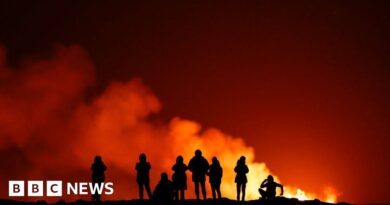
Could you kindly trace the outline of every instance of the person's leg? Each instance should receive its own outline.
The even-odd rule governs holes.
[[[266,199],[266,191],[260,188],[259,187],[259,192],[262,198]]]
[[[91,193],[92,201],[93,202],[97,201],[96,200],[96,193],[92,194]],[[95,187],[96,181],[92,181],[92,182],[94,185]]]
[[[92,202],[95,202],[96,200],[96,194],[93,194],[92,197]]]
[[[96,202],[101,202],[101,198],[100,194],[96,194]]]
[[[139,182],[138,183],[138,187],[140,200],[143,200],[143,184]]]
[[[194,182],[195,184],[194,183],[195,187],[195,192],[197,200],[199,200],[199,182]]]
[[[216,198],[216,190],[215,186],[211,183],[211,186],[212,196],[215,201]]]
[[[268,196],[267,197],[271,199],[276,197],[276,192],[272,192],[274,193],[267,193]]]
[[[246,183],[243,183],[242,186],[242,201],[245,201],[246,187]]]
[[[203,180],[202,182],[201,180],[201,185],[202,191],[203,199],[206,200],[206,193],[205,180]]]
[[[185,200],[185,191],[186,190],[182,189],[180,190],[181,200]]]
[[[150,187],[150,182],[146,183],[145,184],[145,188],[148,195],[148,198],[151,199],[152,199],[152,195]]]
[[[174,200],[179,200],[179,189],[178,188],[174,188]]]
[[[221,193],[220,188],[220,184],[217,184],[216,189],[218,197],[218,199],[221,199]]]
[[[237,201],[241,200],[240,199],[240,193],[241,189],[240,191],[241,187],[241,184],[239,183],[236,184],[237,196]]]

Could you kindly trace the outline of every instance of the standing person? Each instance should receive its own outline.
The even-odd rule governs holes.
[[[262,198],[266,199],[270,199],[275,198],[276,194],[276,189],[278,186],[281,190],[281,194],[280,195],[282,196],[284,192],[284,189],[282,185],[278,183],[275,182],[273,177],[274,176],[270,175],[261,183],[261,186],[259,190],[260,194],[261,194]],[[266,190],[263,190],[263,188],[266,188]]]
[[[211,186],[213,199],[216,199],[216,194],[218,195],[218,199],[221,199],[221,190],[220,192],[221,179],[223,175],[223,170],[217,158],[213,156],[212,160],[212,164],[210,165],[209,174],[209,181]]]
[[[103,183],[105,179],[105,175],[104,173],[106,170],[107,169],[105,165],[102,160],[101,156],[95,156],[93,164],[91,165],[92,175],[92,182],[94,185],[95,186],[100,186],[96,184],[98,184]],[[100,194],[96,192],[96,193],[92,195],[92,201],[95,202],[99,202],[101,201],[100,196]]]
[[[237,201],[240,201],[240,192],[242,192],[242,196],[241,200],[244,201],[245,201],[245,194],[247,179],[246,174],[250,171],[245,163],[245,157],[243,156],[241,156],[239,160],[238,159],[237,164],[234,170],[237,173],[235,178],[235,182],[237,185]]]
[[[150,188],[150,181],[149,172],[151,168],[151,166],[149,162],[147,162],[146,155],[143,153],[139,155],[139,161],[136,165],[137,175],[137,180],[139,191],[139,196],[142,201],[143,199],[143,188],[145,187],[149,199],[153,198],[152,197],[152,194]]]
[[[176,164],[173,165],[172,169],[174,172],[172,179],[173,178],[174,187],[175,197],[176,200],[179,200],[179,191],[180,193],[180,199],[183,200],[185,199],[185,191],[187,188],[187,177],[185,172],[186,172],[188,168],[186,164],[183,163],[183,158],[181,155],[176,158]]]
[[[188,167],[189,169],[192,173],[192,181],[194,182],[195,188],[195,193],[198,201],[199,199],[199,185],[201,185],[202,192],[203,196],[203,199],[206,200],[206,190],[205,186],[206,174],[207,173],[209,168],[209,164],[207,160],[202,156],[202,152],[200,150],[196,150],[195,152],[195,156],[190,160]]]

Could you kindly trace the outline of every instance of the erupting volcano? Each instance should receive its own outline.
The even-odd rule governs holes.
[[[182,188],[187,186],[184,205],[216,205],[219,201],[207,200],[210,204],[197,204],[193,180],[194,169],[180,172],[190,161],[198,148],[209,163],[213,161],[213,169],[201,168],[201,180],[206,179],[207,199],[212,197],[211,190],[219,186],[221,165],[223,172],[221,188],[223,205],[235,204],[240,188],[246,187],[246,204],[266,205],[276,192],[277,196],[284,190],[284,197],[277,197],[280,204],[299,205],[319,205],[323,202],[348,202],[360,204],[389,204],[390,164],[390,75],[389,68],[390,4],[386,1],[328,1],[324,0],[280,1],[238,1],[224,0],[202,1],[60,1],[42,0],[22,1],[0,1],[0,203],[16,200],[25,203],[41,199],[49,202],[83,200],[92,201],[91,193],[77,192],[61,196],[28,196],[28,182],[37,181],[45,185],[46,192],[48,184],[78,184],[79,190],[103,179],[102,170],[106,167],[104,183],[112,182],[114,194],[102,194],[102,201],[112,200],[129,205],[153,205],[153,201],[131,200],[139,199],[136,167],[141,153],[146,153],[152,191],[158,187],[171,193],[179,186],[176,179],[172,190],[159,185],[160,179],[172,179],[179,172]],[[26,196],[14,196],[10,185],[26,185]],[[172,169],[179,154],[185,162]],[[203,157],[200,164],[207,164]]]
[[[26,59],[12,70],[6,62],[6,53],[4,48],[0,49],[0,123],[0,138],[1,162],[8,167],[1,170],[0,179],[2,183],[10,179],[59,179],[71,181],[87,181],[91,178],[89,168],[95,155],[101,155],[108,168],[107,179],[115,183],[115,192],[109,199],[121,199],[136,198],[135,166],[139,153],[146,153],[152,165],[151,176],[153,187],[162,171],[172,174],[171,169],[177,156],[182,154],[187,164],[196,149],[201,149],[205,157],[209,160],[214,156],[218,157],[224,170],[221,190],[224,197],[235,199],[234,168],[236,160],[242,156],[246,156],[249,168],[247,190],[247,199],[258,199],[260,182],[270,174],[277,176],[266,164],[255,158],[255,150],[240,137],[231,136],[216,128],[202,128],[200,123],[180,117],[175,117],[168,122],[159,119],[158,114],[162,106],[155,94],[139,79],[133,79],[126,82],[111,82],[99,95],[87,96],[87,90],[96,83],[94,66],[87,53],[77,45],[66,47],[59,45],[49,59]],[[285,197],[303,200],[316,198],[330,202],[336,202],[338,193],[333,187],[324,187],[324,193],[309,193],[299,188],[299,184],[285,185]],[[193,197],[191,184],[187,193]],[[276,181],[283,183],[283,179],[275,177]],[[4,188],[0,196],[5,196]]]

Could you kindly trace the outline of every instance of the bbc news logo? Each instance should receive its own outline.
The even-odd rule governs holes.
[[[68,182],[65,184],[61,181],[53,181],[49,180],[45,182],[40,180],[31,180],[27,181],[21,180],[14,180],[9,182],[9,197],[22,197],[26,196],[31,197],[41,197],[45,196],[50,197],[59,197],[63,196],[63,191],[65,191],[66,195],[89,195],[100,194],[111,195],[114,193],[113,182],[102,183],[80,182],[73,182],[75,183]],[[64,190],[63,185],[66,185]]]

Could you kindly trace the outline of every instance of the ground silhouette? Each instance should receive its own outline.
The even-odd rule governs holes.
[[[211,199],[205,200],[198,200],[172,201],[168,203],[162,203],[165,205],[218,205],[280,205],[331,205],[331,203],[322,202],[318,200],[314,200],[300,201],[296,199],[292,199],[281,197],[277,197],[271,200],[254,200],[242,202],[243,201],[237,202],[236,200],[232,200],[224,198],[220,200],[215,200]],[[94,204],[117,205],[162,205],[163,204],[158,202],[151,200],[129,200],[107,201],[103,201],[100,203],[94,203],[89,201],[80,200],[73,202],[69,202],[59,201],[55,203],[50,203],[50,204],[63,205],[90,205]],[[0,199],[0,204],[9,205],[44,205],[48,204],[44,201],[30,202],[26,202],[16,201],[12,200]],[[349,203],[341,202],[337,205],[349,205]]]

